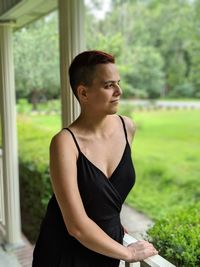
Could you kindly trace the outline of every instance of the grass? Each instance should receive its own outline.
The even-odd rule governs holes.
[[[137,133],[132,148],[133,157],[136,169],[137,177],[137,181],[135,186],[127,198],[127,202],[132,206],[146,213],[152,218],[160,218],[167,212],[172,211],[181,206],[200,201],[200,155],[199,150],[200,140],[199,136],[200,130],[200,125],[199,120],[200,114],[199,110],[173,110],[168,111],[147,111],[139,112],[135,111],[132,115],[133,119],[136,123],[137,127]]]
[[[126,200],[130,205],[145,213],[154,219],[162,217],[166,212],[175,210],[176,208],[200,201],[200,154],[199,150],[200,140],[199,136],[200,130],[200,125],[199,121],[200,115],[200,110],[136,111],[130,113],[131,108],[130,106],[127,111],[136,123],[137,127],[137,131],[132,148],[132,154],[136,170],[137,177],[136,184]],[[55,115],[45,115],[25,116],[19,115],[18,120],[19,150],[20,154],[26,155],[29,160],[44,161],[48,163],[49,146],[52,136],[61,129],[60,117]]]
[[[56,115],[33,115],[35,116],[18,115],[18,124],[17,122],[18,128],[19,150],[19,155],[23,155],[28,160],[34,160],[39,163],[44,162],[48,163],[49,153],[49,147],[52,137],[61,129],[61,125],[60,116]]]

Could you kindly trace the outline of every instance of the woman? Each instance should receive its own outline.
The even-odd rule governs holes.
[[[120,221],[120,210],[125,199],[135,182],[135,173],[132,161],[130,148],[135,130],[133,123],[129,118],[116,115],[119,101],[122,92],[119,85],[120,79],[113,56],[100,51],[86,51],[75,57],[69,69],[70,82],[72,89],[80,104],[81,110],[80,116],[73,123],[53,137],[50,147],[50,173],[54,193],[49,203],[46,215],[41,226],[41,231],[34,250],[33,267],[115,267],[119,266],[120,259],[130,262],[134,262],[142,260],[157,253],[154,247],[146,241],[139,241],[126,247],[122,245],[124,231]]]

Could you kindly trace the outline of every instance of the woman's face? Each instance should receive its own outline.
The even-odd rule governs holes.
[[[101,112],[105,114],[103,115],[113,114],[117,112],[120,97],[122,93],[120,86],[119,87],[120,78],[119,74],[115,65],[116,64],[109,63],[107,64],[100,64],[96,66],[96,68],[92,85],[87,87],[87,108],[88,108],[93,112]]]

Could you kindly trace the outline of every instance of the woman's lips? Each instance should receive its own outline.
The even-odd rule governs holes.
[[[119,99],[115,99],[117,100],[112,100],[111,103],[118,103],[119,101]]]

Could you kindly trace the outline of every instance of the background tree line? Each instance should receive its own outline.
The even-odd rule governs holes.
[[[177,98],[181,97],[200,98],[200,41],[199,34],[200,19],[199,15],[200,11],[200,1],[196,0],[170,0],[166,1],[150,0],[111,0],[111,7],[110,11],[106,13],[104,19],[99,19],[95,16],[94,7],[101,8],[102,1],[98,0],[92,0],[93,8],[86,5],[86,27],[85,29],[87,49],[97,49],[104,50],[115,55],[121,76],[123,92],[123,97],[144,98],[149,98],[170,97]],[[59,60],[58,37],[57,13],[55,12],[48,16],[38,21],[15,33],[14,38],[17,98],[27,98],[36,106],[37,102],[59,97]]]

